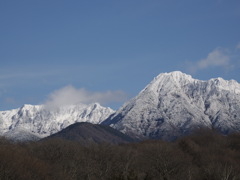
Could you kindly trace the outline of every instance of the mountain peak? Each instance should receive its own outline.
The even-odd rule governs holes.
[[[137,137],[144,137],[170,139],[186,134],[199,127],[215,128],[224,133],[228,133],[236,131],[240,131],[240,95],[240,84],[233,80],[228,81],[221,78],[212,79],[205,81],[194,79],[191,76],[178,71],[167,73],[161,73],[150,82],[137,96],[126,103],[112,116],[107,119],[106,123],[117,129],[130,135],[133,134]]]
[[[78,122],[74,124],[73,124],[62,130],[44,139],[45,140],[53,139],[55,138],[59,138],[68,140],[72,141],[76,141],[84,145],[90,144],[93,143],[106,143],[117,144],[122,143],[133,142],[134,140],[130,137],[108,126],[97,124],[93,124],[86,122]]]
[[[25,111],[36,110],[40,110],[43,106],[42,105],[38,105],[24,104],[20,109],[20,111]]]
[[[174,71],[170,72],[162,73],[160,74],[170,75],[175,77],[179,77],[187,75],[187,74],[184,73],[180,71]]]
[[[188,74],[183,73],[180,71],[175,71],[167,73],[162,73],[160,74],[151,81],[141,92],[141,93],[144,91],[151,91],[156,93],[160,90],[164,88],[164,89],[166,88],[171,89],[175,87],[176,86],[183,86],[186,84],[191,83],[195,81],[195,79],[193,79],[191,75],[186,75]]]
[[[89,105],[94,109],[101,107],[102,106],[98,103],[94,103]]]
[[[166,78],[171,78],[175,80],[179,80],[177,81],[184,79],[189,79],[189,80],[193,79],[191,75],[186,74],[180,71],[171,71],[173,72],[166,73],[162,73],[157,76],[156,79],[157,79],[161,78],[159,79]]]
[[[21,109],[29,109],[33,107],[34,106],[29,104],[25,104],[23,105],[22,105]]]

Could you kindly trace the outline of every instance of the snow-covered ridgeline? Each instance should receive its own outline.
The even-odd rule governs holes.
[[[234,131],[240,131],[240,84],[233,80],[227,81],[220,78],[212,79],[205,81],[194,79],[190,76],[179,71],[175,71],[170,73],[163,73],[154,78],[137,96],[126,103],[112,116],[105,121],[104,124],[108,124],[117,129],[130,135],[134,135],[139,137],[172,139],[172,138],[186,134],[198,127],[203,127],[216,128],[224,133],[228,133]]]
[[[65,106],[57,108],[51,109],[47,108],[43,105],[25,105],[20,108],[7,111],[0,111],[0,133],[1,135],[9,137],[13,139],[18,138],[17,136],[25,136],[22,138],[24,139],[29,137],[24,137],[29,135],[36,136],[40,138],[48,136],[59,131],[76,122],[89,122],[95,124],[99,124],[115,111],[110,108],[103,107],[97,103],[95,103],[90,105],[86,105],[82,104]]]

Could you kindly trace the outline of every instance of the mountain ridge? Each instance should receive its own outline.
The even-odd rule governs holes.
[[[207,81],[205,81],[194,79],[190,76],[179,71],[175,71],[170,73],[161,73],[150,82],[138,95],[127,102],[103,123],[108,125],[129,135],[133,135],[137,137],[171,139],[187,134],[193,130],[193,129],[202,127],[215,128],[224,133],[229,133],[233,131],[240,131],[240,84],[233,80],[228,81],[221,78],[213,78]]]
[[[108,125],[122,132],[135,138],[144,139],[152,138],[153,139],[159,139],[171,140],[190,133],[195,129],[203,127],[216,129],[225,134],[233,132],[240,131],[240,84],[234,80],[225,80],[219,77],[204,81],[192,78],[192,76],[178,71],[174,71],[169,73],[162,73],[157,76],[135,97],[131,99],[116,111],[110,108],[106,108],[97,103],[86,105],[83,104],[64,106],[57,108],[49,109],[43,105],[32,105],[26,104],[19,108],[7,111],[0,111],[0,135],[5,136],[11,139],[23,140],[32,139],[39,139],[50,135],[60,131],[68,126],[77,122],[89,122],[95,124],[101,124]]]
[[[107,118],[111,114],[114,112],[111,108],[102,107],[99,103],[94,103],[89,105],[82,104],[65,106],[53,109],[49,109],[42,105],[32,105],[26,104],[19,108],[7,111],[0,111],[0,134],[7,137],[11,139],[19,140],[23,139],[24,141],[29,136],[30,139],[37,139],[45,137],[57,132],[76,122],[88,122],[98,124]]]

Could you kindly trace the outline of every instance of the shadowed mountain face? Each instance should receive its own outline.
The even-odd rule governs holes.
[[[79,122],[81,123],[76,123],[66,128],[59,132],[48,137],[42,140],[45,140],[59,138],[74,141],[80,142],[81,144],[96,143],[106,143],[117,144],[124,143],[133,142],[134,140],[128,136],[108,126],[102,125],[93,124],[85,122]]]

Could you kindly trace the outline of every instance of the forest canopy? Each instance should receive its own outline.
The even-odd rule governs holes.
[[[190,180],[197,180],[208,179],[214,180],[225,179],[227,180],[240,179],[240,134],[233,134],[226,136],[221,135],[215,132],[207,131],[202,131],[186,137],[181,138],[173,142],[167,142],[159,140],[152,140],[141,142],[115,145],[109,144],[89,144],[84,146],[77,142],[58,139],[50,139],[45,141],[22,143],[17,143],[11,142],[4,138],[0,138],[0,179],[47,179],[51,180],[58,179],[70,180],[85,179],[93,180],[97,179],[108,180],[152,180],[156,179],[165,180],[185,179]]]

